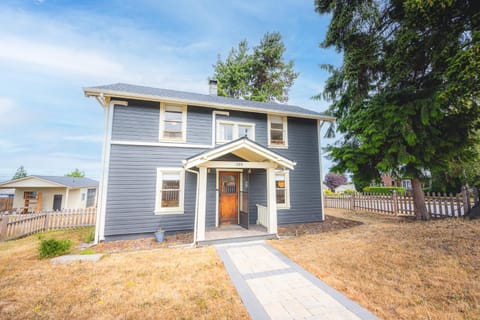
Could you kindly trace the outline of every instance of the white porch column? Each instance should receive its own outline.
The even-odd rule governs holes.
[[[201,241],[205,240],[205,235],[206,213],[206,201],[207,179],[207,167],[199,167],[199,190],[198,197],[199,195],[198,204],[198,214],[197,227],[196,225],[197,231],[197,237],[196,241]]]
[[[267,171],[267,207],[269,219],[268,228],[268,232],[271,234],[277,234],[277,210],[276,199],[275,176],[275,168],[269,168],[265,171]]]

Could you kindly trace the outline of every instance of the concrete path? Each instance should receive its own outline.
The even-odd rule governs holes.
[[[216,245],[216,248],[236,288],[252,319],[340,319],[344,320],[355,319],[377,319],[374,315],[309,273],[298,265],[263,241]]]
[[[103,254],[90,254],[88,255],[67,255],[61,256],[51,259],[51,263],[54,264],[66,264],[73,263],[79,261],[97,262],[98,261],[102,258]]]

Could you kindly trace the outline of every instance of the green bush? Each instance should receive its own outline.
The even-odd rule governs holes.
[[[334,195],[334,191],[333,193],[330,189],[327,188],[323,190],[324,194],[327,195]]]
[[[403,195],[405,195],[405,188],[401,187],[378,187],[374,186],[374,187],[371,186],[363,188],[365,189],[362,190],[367,193],[382,194],[391,194],[393,190],[396,190],[398,194]]]
[[[354,190],[348,189],[343,192],[345,194],[350,194],[348,195],[353,194],[357,192]]]
[[[39,254],[40,258],[47,258],[54,257],[70,253],[72,242],[69,240],[63,240],[50,239],[46,240],[41,240],[41,241],[39,249]]]
[[[95,235],[94,231],[92,231],[88,234],[87,235],[85,239],[85,243],[90,243],[94,241],[95,239]]]

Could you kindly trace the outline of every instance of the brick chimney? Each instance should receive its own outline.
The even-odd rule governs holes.
[[[218,95],[217,80],[215,79],[210,79],[209,82],[209,95],[217,96]]]

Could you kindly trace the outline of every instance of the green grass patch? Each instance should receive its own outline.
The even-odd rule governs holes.
[[[95,254],[97,253],[93,250],[94,249],[88,248],[83,250],[79,253],[82,255],[86,255]]]

